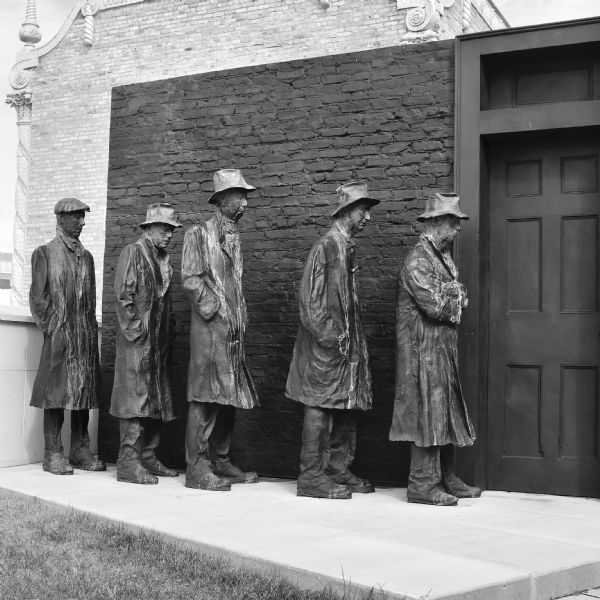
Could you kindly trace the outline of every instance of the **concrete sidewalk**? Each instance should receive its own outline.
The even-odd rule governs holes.
[[[184,487],[184,477],[161,480],[158,486],[141,486],[117,482],[114,466],[105,473],[76,472],[73,476],[57,477],[43,472],[40,464],[0,469],[0,490],[30,496],[55,505],[72,508],[137,529],[153,530],[210,554],[228,555],[234,562],[270,571],[275,569],[305,588],[321,588],[328,585],[342,590],[350,583],[356,587],[386,591],[388,599],[544,600],[564,596],[600,585],[600,500],[487,491],[480,499],[461,500],[457,507],[433,507],[406,503],[406,489],[381,489],[370,495],[356,494],[352,500],[330,501],[296,497],[294,481],[264,480],[258,485],[235,485],[230,493],[191,490]]]

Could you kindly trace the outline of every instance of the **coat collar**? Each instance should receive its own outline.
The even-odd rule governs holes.
[[[448,250],[441,251],[427,234],[422,234],[420,238],[422,244],[425,249],[443,268],[452,279],[457,279],[457,270],[450,253]]]
[[[233,260],[233,253],[227,238],[227,234],[232,235],[239,235],[239,231],[235,222],[228,218],[219,211],[216,211],[215,215],[210,219],[215,229],[221,249],[228,255],[231,260]]]
[[[66,234],[61,227],[57,227],[56,231],[57,233],[57,237],[64,243],[67,248],[79,258],[83,255],[83,246],[79,240],[71,237]]]
[[[336,222],[333,226],[331,230],[338,237],[347,245],[352,248],[356,247],[355,246],[355,242],[347,231]]]

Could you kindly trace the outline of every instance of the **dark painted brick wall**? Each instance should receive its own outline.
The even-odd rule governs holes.
[[[416,217],[430,192],[452,190],[453,131],[453,41],[446,41],[224,71],[117,88],[113,91],[103,296],[103,363],[104,397],[100,426],[100,450],[103,457],[114,461],[118,445],[118,423],[107,414],[114,366],[115,321],[113,285],[116,261],[123,246],[136,239],[148,203],[167,199],[174,203],[186,228],[212,215],[207,199],[212,187],[212,174],[217,168],[238,167],[259,190],[250,196],[249,209],[240,224],[245,264],[244,283],[250,321],[246,356],[263,404],[257,411],[239,411],[232,453],[237,462],[266,476],[296,477],[300,442],[301,407],[284,398],[284,388],[298,322],[297,287],[309,248],[328,227],[337,185],[352,178],[365,179],[381,203],[373,211],[373,222],[358,236],[359,297],[370,349],[374,389],[374,411],[361,415],[355,471],[381,484],[405,484],[409,463],[406,445],[387,442],[394,392],[394,305],[397,268],[405,248],[416,240]],[[185,392],[188,351],[189,308],[180,285],[180,262],[183,232],[176,232],[170,250],[174,267],[174,308],[181,328],[173,356],[172,381],[178,421],[165,427],[159,454],[168,464],[184,466]]]

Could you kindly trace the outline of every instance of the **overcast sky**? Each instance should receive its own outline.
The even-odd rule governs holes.
[[[16,111],[3,103],[0,107],[0,130],[3,134],[0,138],[0,251],[12,251],[12,222],[14,211],[14,193],[16,177],[16,150],[17,142]],[[600,0],[494,0],[512,27],[596,16],[600,16]],[[0,0],[0,71],[6,94],[12,91],[7,80],[8,74],[22,45],[18,38],[18,31],[25,15],[26,0]],[[42,43],[49,41],[59,29],[77,0],[37,0],[38,21],[42,34]]]

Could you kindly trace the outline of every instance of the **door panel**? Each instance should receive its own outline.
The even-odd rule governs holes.
[[[598,459],[599,397],[598,381],[600,320],[599,315],[599,139],[597,131],[531,135],[517,141],[494,143],[490,149],[490,259],[488,433],[488,488],[576,495],[600,495],[600,467]]]

